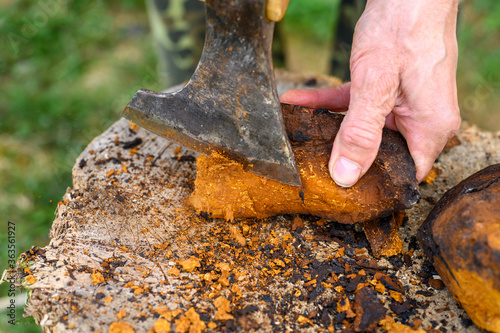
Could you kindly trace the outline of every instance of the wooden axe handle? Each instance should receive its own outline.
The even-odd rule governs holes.
[[[285,13],[289,3],[289,0],[267,0],[266,7],[266,16],[269,20],[277,22],[281,20],[283,17]]]

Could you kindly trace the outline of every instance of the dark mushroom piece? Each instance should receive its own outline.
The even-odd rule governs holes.
[[[500,332],[500,163],[486,168],[469,177],[447,192],[436,205],[418,231],[418,238],[427,256],[432,260],[437,271],[445,284],[455,299],[465,310],[473,321],[480,327],[492,332]]]

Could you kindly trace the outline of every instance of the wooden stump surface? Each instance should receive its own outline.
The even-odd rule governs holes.
[[[30,292],[28,311],[45,332],[127,332],[128,327],[137,332],[161,332],[160,325],[179,332],[251,330],[261,332],[282,331],[359,331],[365,318],[361,296],[366,294],[379,300],[377,314],[394,316],[395,322],[423,329],[436,329],[446,332],[480,332],[456,303],[427,263],[415,240],[416,230],[443,192],[471,174],[489,165],[500,162],[500,135],[483,132],[464,124],[457,137],[462,143],[442,153],[435,165],[438,174],[434,183],[421,185],[421,199],[407,214],[408,219],[399,230],[405,254],[375,260],[359,227],[342,225],[308,216],[283,216],[262,220],[246,219],[231,223],[197,215],[184,201],[192,190],[195,173],[195,153],[130,124],[127,120],[121,119],[92,141],[78,159],[73,169],[73,184],[60,203],[50,234],[51,243],[27,259],[34,262],[23,275]],[[281,91],[305,84],[325,85],[329,80],[279,73],[278,80]],[[377,289],[376,297],[369,292],[354,293],[367,286]],[[380,282],[380,274],[386,275],[395,287]],[[378,331],[385,332],[379,325]]]

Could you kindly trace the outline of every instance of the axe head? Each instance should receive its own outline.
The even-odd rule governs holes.
[[[207,29],[204,49],[196,71],[185,87],[175,93],[162,93],[145,90],[139,90],[124,110],[125,117],[148,130],[205,154],[216,151],[240,161],[252,172],[284,183],[300,186],[301,182],[293,153],[286,134],[274,76],[271,51],[274,24],[265,17],[265,0],[206,0]]]

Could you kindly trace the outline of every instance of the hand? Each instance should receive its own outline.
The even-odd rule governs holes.
[[[307,106],[311,108],[325,107],[333,111],[348,111],[335,139],[329,164],[330,175],[339,186],[348,187],[354,185],[373,163],[380,145],[384,126],[400,132],[405,138],[417,170],[416,178],[420,181],[428,174],[435,160],[447,142],[456,132],[461,124],[457,99],[456,82],[457,55],[456,24],[458,0],[369,0],[364,12],[356,25],[350,62],[351,82],[340,86],[313,90],[294,90],[281,95],[282,102]]]

